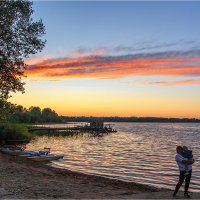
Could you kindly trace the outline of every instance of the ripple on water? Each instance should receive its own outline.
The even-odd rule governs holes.
[[[200,192],[200,184],[199,180],[200,176],[200,147],[199,143],[200,139],[200,124],[188,123],[185,124],[179,123],[115,123],[115,127],[118,131],[117,133],[113,133],[100,138],[96,137],[82,136],[65,138],[61,137],[47,138],[49,137],[40,137],[35,139],[28,145],[28,149],[33,150],[39,150],[50,146],[52,153],[65,155],[63,161],[53,163],[54,166],[64,168],[75,171],[115,178],[128,181],[132,181],[144,184],[148,184],[153,186],[173,189],[178,179],[178,170],[174,159],[175,155],[175,149],[177,145],[185,145],[192,149],[196,162],[193,168],[193,174],[191,184],[191,190]]]

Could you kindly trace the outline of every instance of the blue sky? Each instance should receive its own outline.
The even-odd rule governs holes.
[[[138,2],[106,1],[98,2],[34,1],[33,6],[34,12],[33,16],[34,20],[42,19],[46,29],[46,34],[44,38],[48,41],[42,52],[35,55],[27,61],[28,65],[25,94],[15,94],[11,100],[15,103],[22,104],[27,107],[34,105],[42,107],[50,107],[60,114],[64,115],[123,116],[147,116],[170,117],[193,117],[200,118],[200,21],[200,2]]]
[[[45,49],[43,50],[43,54],[49,53],[53,54],[57,54],[74,51],[80,48],[94,48],[107,47],[111,48],[119,45],[132,46],[141,46],[166,45],[166,48],[170,49],[179,48],[187,48],[187,46],[195,46],[197,42],[199,45],[200,28],[199,24],[200,14],[200,2],[69,2],[65,1],[59,2],[51,1],[49,2],[34,2],[35,18],[42,18],[46,28],[47,33],[46,37],[48,42]],[[170,48],[169,44],[174,44]]]

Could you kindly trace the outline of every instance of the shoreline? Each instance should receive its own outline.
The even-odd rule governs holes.
[[[48,199],[56,199],[54,198],[63,199],[172,199],[172,191],[167,189],[162,189],[151,186],[141,184],[132,182],[128,182],[115,179],[81,173],[53,167],[39,162],[35,162],[22,157],[12,156],[0,153],[0,191],[0,199]],[[200,193],[193,193],[193,197],[200,200]],[[183,197],[180,191],[180,198],[184,198]]]

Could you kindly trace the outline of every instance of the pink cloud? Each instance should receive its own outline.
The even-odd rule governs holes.
[[[31,58],[27,58],[25,61],[26,64],[29,65],[34,65],[38,63],[45,62],[45,61],[53,58],[53,56],[49,55],[44,55],[46,56]]]
[[[193,85],[200,85],[200,80],[180,80],[182,81],[178,81],[164,82],[165,81],[161,82],[163,81],[159,82],[145,82],[146,85],[150,85],[163,86],[178,86]]]
[[[75,52],[70,55],[70,56],[75,57],[85,57],[90,56],[101,55],[106,54],[105,50],[101,49],[96,49],[98,50],[94,50],[86,52]]]
[[[164,77],[171,77],[175,78],[180,77],[195,77],[200,76],[200,57],[195,56],[199,52],[196,52],[194,57],[190,56],[195,52],[170,52],[165,53],[145,54],[130,55],[114,56],[110,56],[100,55],[105,52],[100,50],[95,50],[98,55],[70,58],[61,58],[43,57],[37,60],[29,61],[29,66],[26,72],[29,78],[38,78],[57,80],[61,80],[75,78],[82,78],[105,79],[116,79],[121,78],[138,76],[147,77],[155,76]],[[198,84],[198,82],[191,81],[181,82],[178,81],[170,84],[186,84],[190,85],[194,84]],[[165,85],[165,83],[163,82],[156,83],[154,84],[161,85]]]

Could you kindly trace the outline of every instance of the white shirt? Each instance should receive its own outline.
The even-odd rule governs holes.
[[[182,155],[178,154],[175,156],[175,159],[178,165],[180,171],[185,171],[192,170],[192,165],[187,165],[187,166],[181,162],[184,160],[188,160],[188,159],[183,157]]]

